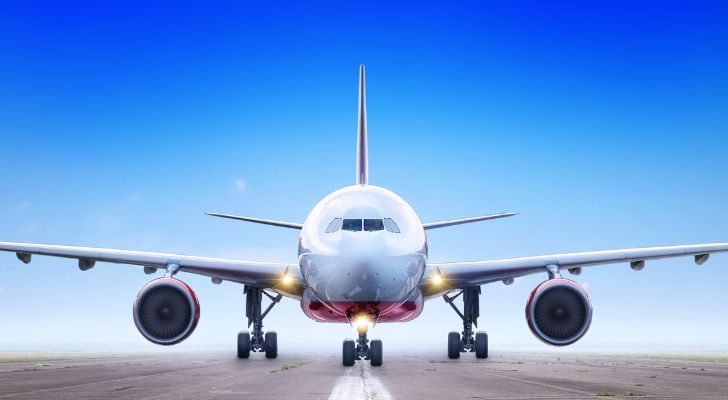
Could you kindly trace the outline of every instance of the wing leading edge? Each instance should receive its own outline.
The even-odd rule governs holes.
[[[94,266],[95,262],[103,262],[143,266],[150,269],[149,272],[154,272],[156,268],[174,269],[178,272],[186,272],[211,277],[215,281],[226,280],[238,283],[267,288],[272,288],[296,298],[305,285],[298,266],[294,264],[272,263],[223,259],[163,253],[144,252],[101,248],[6,242],[0,242],[0,251],[15,252],[18,258],[26,264],[30,262],[32,255],[39,255],[78,259],[80,270],[87,270]]]
[[[711,253],[728,252],[728,243],[706,244],[637,248],[602,251],[570,253],[494,260],[442,263],[428,263],[428,274],[432,276],[437,274],[440,285],[433,284],[431,279],[423,279],[424,287],[428,294],[437,294],[447,290],[486,284],[499,281],[507,282],[515,278],[536,273],[548,272],[548,268],[555,267],[559,270],[567,270],[579,274],[581,267],[629,262],[634,270],[642,270],[645,261],[666,258],[685,256],[694,256],[696,264],[700,265],[704,263]]]

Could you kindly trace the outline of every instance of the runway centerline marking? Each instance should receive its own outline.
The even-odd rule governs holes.
[[[394,400],[394,399],[379,379],[371,376],[370,370],[371,368],[366,362],[362,361],[357,365],[347,368],[345,376],[338,378],[334,387],[328,399],[333,400]]]

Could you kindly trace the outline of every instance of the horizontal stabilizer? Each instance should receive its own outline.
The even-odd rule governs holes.
[[[482,221],[503,218],[518,215],[518,213],[499,213],[501,214],[496,214],[452,220],[427,223],[423,224],[424,230],[446,227],[450,226],[470,223]]]
[[[293,229],[302,229],[303,224],[289,222],[283,221],[271,220],[249,217],[218,213],[206,213],[206,215],[244,221],[262,224]]]

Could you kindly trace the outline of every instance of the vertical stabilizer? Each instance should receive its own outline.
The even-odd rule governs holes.
[[[360,185],[364,185],[368,184],[368,155],[367,132],[366,105],[366,94],[365,71],[365,65],[360,65],[359,85],[358,108],[357,160],[356,183]]]

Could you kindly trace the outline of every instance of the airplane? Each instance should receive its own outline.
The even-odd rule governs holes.
[[[728,243],[638,248],[462,262],[430,262],[426,232],[430,230],[513,216],[517,213],[502,213],[469,218],[423,223],[410,205],[392,191],[369,184],[365,68],[362,64],[359,71],[356,184],[336,190],[317,203],[303,223],[299,223],[217,213],[207,213],[213,216],[300,231],[297,263],[275,263],[224,259],[172,254],[99,248],[24,243],[0,242],[0,251],[14,252],[19,260],[27,264],[37,255],[77,259],[80,270],[88,271],[98,262],[136,265],[151,275],[162,269],[165,275],[152,280],[141,289],[133,305],[133,321],[143,337],[155,344],[172,345],[184,341],[196,328],[200,315],[200,304],[192,288],[177,277],[181,272],[208,276],[215,285],[227,281],[243,285],[249,331],[239,331],[237,338],[237,357],[247,360],[253,352],[263,352],[267,358],[277,358],[278,352],[276,331],[263,332],[263,321],[274,306],[285,296],[299,302],[304,314],[316,322],[352,324],[359,338],[343,340],[342,364],[350,367],[358,360],[368,360],[373,367],[383,364],[382,340],[369,340],[367,334],[375,324],[411,321],[421,315],[425,301],[442,297],[462,319],[463,330],[448,333],[447,355],[456,360],[462,353],[471,352],[479,359],[488,358],[488,336],[486,332],[472,330],[478,323],[481,286],[500,282],[509,286],[517,277],[545,273],[547,278],[533,290],[526,302],[527,326],[537,338],[549,345],[564,346],[574,343],[584,336],[591,324],[593,308],[589,295],[578,283],[562,277],[562,270],[578,276],[584,267],[628,262],[634,271],[642,270],[648,260],[692,255],[696,264],[703,265],[711,254],[728,251]],[[462,300],[462,311],[454,302],[459,296]],[[271,301],[263,310],[263,296]]]

